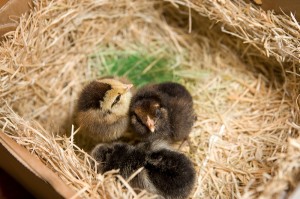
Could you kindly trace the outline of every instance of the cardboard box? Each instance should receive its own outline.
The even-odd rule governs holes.
[[[277,14],[281,14],[283,12],[288,15],[291,16],[290,13],[292,13],[295,15],[297,20],[300,21],[300,1],[298,0],[262,0],[262,2],[261,7],[265,10],[274,10]]]
[[[0,131],[0,167],[13,177],[37,198],[50,198],[48,199],[71,198],[76,196],[76,192],[72,190],[52,171],[43,164],[38,158],[31,154],[30,154],[28,150],[18,144],[4,133]]]
[[[0,37],[2,37],[7,32],[15,30],[18,24],[18,18],[24,13],[29,10],[32,5],[32,0],[0,0]]]
[[[300,1],[298,0],[244,0],[245,2],[250,3],[250,2],[254,3],[262,8],[262,9],[267,10],[272,10],[277,14],[282,14],[284,13],[288,15],[289,16],[291,16],[291,13],[293,13],[297,21],[300,21]]]

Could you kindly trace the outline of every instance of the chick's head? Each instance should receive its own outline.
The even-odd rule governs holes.
[[[100,106],[101,110],[113,113],[117,115],[123,115],[127,113],[129,108],[130,101],[132,96],[132,93],[130,92],[130,88],[134,85],[130,84],[125,84],[117,80],[113,79],[102,79],[97,82],[99,82],[105,84],[111,85],[111,89],[107,90],[103,98],[104,99],[100,101]]]
[[[166,109],[165,108],[161,106],[160,102],[157,100],[153,99],[149,98],[151,99],[144,99],[137,102],[133,111],[135,116],[139,122],[140,121],[151,133],[153,133],[158,130],[163,125],[167,122],[168,118],[168,114]]]
[[[126,143],[118,142],[107,144],[99,144],[95,146],[90,155],[96,160],[97,164],[97,171],[101,173],[115,169],[119,169],[121,175],[126,178],[130,176],[130,175],[144,164],[145,160],[146,152],[142,149],[138,149],[133,146]]]

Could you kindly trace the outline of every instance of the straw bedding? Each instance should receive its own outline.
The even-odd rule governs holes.
[[[194,0],[190,2],[181,1],[129,0],[107,1],[86,0],[78,1],[69,0],[55,1],[44,0],[36,2],[32,11],[22,18],[16,31],[9,33],[0,48],[0,80],[1,86],[0,99],[0,126],[3,131],[38,157],[83,198],[155,198],[144,191],[136,193],[115,170],[104,175],[97,175],[87,160],[89,155],[77,146],[74,140],[75,128],[67,132],[64,126],[72,114],[78,94],[85,83],[100,76],[99,71],[105,66],[93,67],[89,64],[89,57],[99,50],[134,51],[142,51],[154,55],[161,53],[168,57],[173,57],[176,62],[171,67],[179,71],[177,75],[193,95],[197,120],[191,134],[191,146],[185,144],[179,149],[191,158],[197,171],[197,183],[190,198],[272,198],[290,194],[299,180],[293,177],[299,173],[299,140],[298,136],[299,112],[298,102],[299,86],[299,26],[293,18],[267,13],[237,0],[232,1]]]

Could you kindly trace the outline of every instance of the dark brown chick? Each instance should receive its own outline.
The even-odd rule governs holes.
[[[178,141],[186,139],[191,131],[195,118],[193,107],[193,101],[191,96],[185,87],[177,83],[168,82],[159,84],[149,85],[139,89],[131,101],[130,109],[129,113],[132,130],[137,133],[142,140],[151,140],[162,139],[172,141]]]
[[[98,142],[107,142],[112,141],[122,136],[127,129],[129,124],[129,115],[128,117],[129,106],[132,95],[130,91],[132,84],[125,84],[115,79],[102,79],[91,82],[85,86],[80,94],[77,105],[77,110],[75,116],[75,120],[76,124],[80,127],[80,132],[86,136],[87,136]]]
[[[192,163],[184,154],[163,148],[160,144],[149,148],[149,144],[140,144],[136,147],[123,143],[116,143],[112,144],[98,144],[93,150],[91,154],[96,160],[98,163],[97,170],[101,173],[115,169],[119,169],[120,175],[127,179],[140,168],[143,169],[129,182],[133,188],[143,189],[167,199],[183,199],[188,197],[191,192],[195,182],[196,175]]]

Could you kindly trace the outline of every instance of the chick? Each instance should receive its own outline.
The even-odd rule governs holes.
[[[91,154],[98,163],[97,170],[101,173],[114,169],[119,169],[120,175],[127,179],[140,168],[144,168],[129,182],[133,188],[145,189],[150,192],[167,199],[183,199],[188,197],[194,186],[196,174],[191,161],[183,154],[168,149],[162,148],[160,144],[149,148],[149,144],[141,144],[137,146],[133,146],[123,143],[116,143],[112,144],[99,144],[93,149]]]
[[[115,169],[119,169],[120,174],[125,178],[129,178],[135,171],[144,166],[145,162],[146,154],[144,150],[139,150],[133,146],[125,143],[118,142],[116,143],[110,143],[112,144],[103,143],[99,144],[92,149],[91,155],[98,163],[97,168],[97,172],[102,173]],[[133,178],[134,184],[139,184],[140,180],[134,179]]]
[[[128,114],[130,102],[132,95],[130,90],[133,85],[131,84],[125,84],[120,81],[116,79],[99,79],[91,82],[85,86],[80,94],[77,105],[77,109],[75,115],[75,122],[80,128],[80,132],[98,142],[107,142],[112,141],[122,136],[127,129],[129,124],[129,118]]]
[[[152,140],[162,139],[172,141],[178,141],[187,139],[195,120],[195,116],[193,108],[193,101],[191,96],[185,87],[177,83],[167,82],[165,83],[150,85],[144,87],[137,91],[131,102],[129,111],[131,127],[142,140]]]
[[[173,151],[165,149],[160,149],[162,150],[155,151],[146,156],[146,163],[144,167],[147,172],[147,176],[149,181],[154,185],[157,194],[161,195],[166,198],[171,199],[182,199],[187,198],[190,194],[195,184],[196,174],[191,161],[183,154]]]

